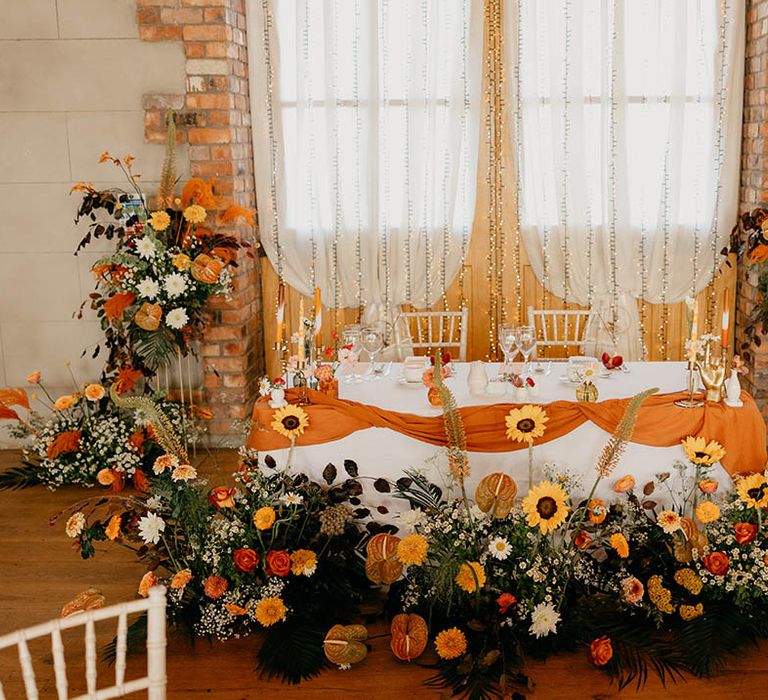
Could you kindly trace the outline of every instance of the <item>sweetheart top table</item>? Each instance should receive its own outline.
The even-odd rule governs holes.
[[[566,363],[552,362],[549,374],[534,373],[537,392],[519,401],[510,383],[507,395],[473,395],[466,386],[469,363],[454,363],[454,375],[445,381],[457,400],[463,418],[473,482],[500,468],[511,473],[522,487],[527,480],[527,444],[507,440],[505,418],[511,408],[529,403],[541,404],[548,416],[545,434],[533,443],[539,480],[549,464],[583,475],[588,489],[599,452],[621,418],[629,398],[646,389],[657,386],[660,391],[645,401],[630,445],[617,470],[617,476],[630,472],[639,480],[667,470],[685,457],[680,441],[691,435],[719,441],[727,453],[712,475],[728,481],[732,474],[764,470],[766,463],[766,425],[750,394],[742,392],[743,408],[708,403],[700,408],[680,408],[673,402],[685,397],[686,367],[682,362],[628,362],[627,371],[611,371],[609,377],[595,380],[600,395],[597,403],[582,403],[575,401],[575,385],[564,381]],[[326,464],[351,459],[357,462],[361,475],[397,479],[407,467],[425,469],[432,478],[448,473],[447,458],[438,449],[446,444],[441,409],[429,405],[425,386],[404,383],[400,366],[394,364],[389,375],[378,381],[349,384],[339,379],[339,399],[309,390],[310,405],[305,407],[310,423],[303,435],[297,439],[293,466],[318,476]],[[271,454],[278,460],[286,458],[290,442],[270,428],[273,412],[265,397],[256,402],[247,446]],[[498,366],[486,365],[490,379],[498,375]],[[288,401],[296,399],[295,390],[287,390]]]

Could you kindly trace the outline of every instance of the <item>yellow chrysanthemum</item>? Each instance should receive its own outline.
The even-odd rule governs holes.
[[[305,429],[309,424],[309,418],[306,412],[300,407],[289,404],[276,410],[273,416],[273,420],[271,426],[277,433],[289,439],[294,439],[298,436],[302,435]]]
[[[397,544],[397,557],[402,564],[410,566],[415,566],[423,564],[426,559],[428,548],[428,542],[422,535],[414,533],[406,536]]]
[[[486,580],[486,575],[482,566],[477,562],[467,562],[461,566],[455,578],[456,584],[463,590],[468,593],[474,593],[478,588],[482,588],[485,584]]]
[[[699,603],[695,606],[689,605],[681,605],[679,609],[679,613],[681,618],[685,621],[689,621],[694,619],[702,615],[704,610],[703,608],[703,604]]]
[[[259,509],[253,514],[253,523],[258,530],[266,530],[272,527],[276,519],[276,515],[274,509],[271,507],[267,506]]]
[[[257,621],[265,627],[268,627],[284,619],[287,613],[287,609],[282,599],[276,596],[272,596],[261,599],[256,606],[254,615]]]
[[[199,224],[205,221],[207,214],[206,210],[201,205],[193,204],[184,209],[183,216],[190,224]]]
[[[441,658],[448,660],[457,658],[465,653],[467,646],[467,641],[463,632],[455,627],[440,632],[435,639],[435,645],[437,653]]]
[[[721,460],[725,455],[725,450],[719,443],[713,440],[707,443],[705,438],[690,436],[681,441],[688,459],[695,464],[704,465],[711,465]]]
[[[310,576],[315,573],[317,566],[317,556],[314,551],[305,549],[299,549],[290,555],[291,561],[291,570],[294,575],[299,575]]]
[[[534,439],[543,435],[545,431],[545,424],[549,419],[546,413],[541,407],[528,404],[518,409],[512,409],[505,419],[507,428],[506,437],[510,440],[532,443]]]
[[[610,545],[616,552],[620,558],[627,558],[629,555],[629,545],[625,536],[621,533],[613,533],[609,540]]]
[[[694,595],[699,595],[703,587],[703,582],[699,575],[692,569],[686,567],[675,572],[674,577],[675,582]]]
[[[152,213],[148,221],[149,225],[157,232],[165,231],[170,226],[171,220],[169,214],[163,210],[152,212]]]
[[[717,520],[721,514],[720,508],[713,501],[705,500],[697,505],[695,512],[696,518],[703,524],[708,524]]]
[[[765,508],[768,504],[768,483],[762,473],[755,473],[739,480],[736,485],[736,489],[740,499],[743,502],[749,507],[756,508]]]
[[[665,510],[660,512],[657,518],[657,524],[666,534],[672,534],[678,530],[680,530],[682,526],[682,522],[680,516],[673,511]]]
[[[187,270],[191,266],[192,262],[189,256],[183,253],[177,253],[172,259],[172,263],[177,269],[182,271]]]
[[[543,481],[533,486],[523,500],[522,505],[523,511],[526,515],[528,525],[532,527],[538,526],[544,535],[554,531],[565,522],[569,510],[566,502],[568,495],[561,485],[548,481]]]

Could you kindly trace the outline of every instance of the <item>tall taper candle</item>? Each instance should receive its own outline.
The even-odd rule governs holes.
[[[279,348],[282,345],[285,316],[285,287],[283,282],[281,281],[278,288],[278,296],[276,316],[276,322],[277,326],[276,331],[276,341]]]
[[[304,299],[302,295],[301,299],[300,297],[299,312],[298,347],[297,352],[299,362],[303,362],[305,359],[305,351],[304,342],[305,338],[304,319]]]
[[[726,287],[723,294],[722,316],[721,329],[721,346],[724,350],[728,348],[729,340],[730,312],[730,289]]]
[[[321,342],[322,322],[322,310],[321,291],[319,287],[316,286],[314,300],[314,331],[316,344],[319,346]]]

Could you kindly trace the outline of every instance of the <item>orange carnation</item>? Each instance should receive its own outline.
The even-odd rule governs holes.
[[[41,378],[41,371],[35,371],[27,376],[27,382],[31,384],[38,384]]]
[[[215,576],[209,576],[204,582],[204,591],[207,596],[213,599],[217,599],[224,595],[224,594],[228,589],[229,585],[227,580],[221,577],[213,575]]]
[[[50,444],[47,449],[47,455],[49,459],[53,460],[62,455],[74,452],[78,449],[81,437],[81,430],[74,430],[62,432],[56,435]]]
[[[629,475],[625,475],[619,479],[614,483],[613,490],[617,493],[623,493],[631,489],[635,486],[635,480],[633,476]]]
[[[179,571],[174,575],[170,583],[170,588],[175,590],[182,589],[190,582],[193,576],[191,570],[187,568]]]
[[[125,310],[134,303],[136,299],[136,295],[131,292],[126,292],[113,295],[103,304],[103,310],[108,320],[115,322],[121,320]]]
[[[78,400],[77,395],[63,395],[57,399],[54,403],[54,410],[66,410],[70,408],[76,404]]]
[[[142,578],[139,585],[138,590],[139,595],[143,597],[147,597],[150,589],[158,583],[158,579],[154,573],[150,571],[145,574]]]
[[[105,530],[105,533],[109,540],[114,541],[121,535],[121,526],[122,518],[121,514],[116,514],[111,517]]]

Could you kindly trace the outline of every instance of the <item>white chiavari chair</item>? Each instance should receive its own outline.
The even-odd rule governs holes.
[[[537,354],[540,348],[553,347],[576,348],[579,352],[583,352],[596,318],[594,311],[590,310],[548,310],[536,309],[532,306],[528,306],[528,325],[533,326],[537,341]]]
[[[17,646],[24,686],[28,700],[38,700],[39,693],[31,656],[27,642],[33,639],[50,636],[54,668],[55,683],[58,700],[106,700],[145,690],[149,700],[166,700],[166,588],[158,586],[151,589],[147,598],[98,609],[90,610],[14,632],[0,637],[0,649]],[[85,627],[85,670],[87,693],[71,699],[68,693],[68,682],[65,655],[61,631],[78,627]],[[147,612],[147,676],[137,679],[125,681],[127,648],[128,616],[133,613]],[[96,622],[113,618],[118,618],[114,685],[106,688],[97,689],[97,675]],[[5,696],[0,682],[0,700],[5,700]]]
[[[402,312],[397,318],[394,325],[397,341],[398,355],[401,360],[419,350],[430,351],[440,348],[451,353],[453,358],[465,362],[467,353],[468,319],[468,309],[465,307],[458,311],[428,311]]]

